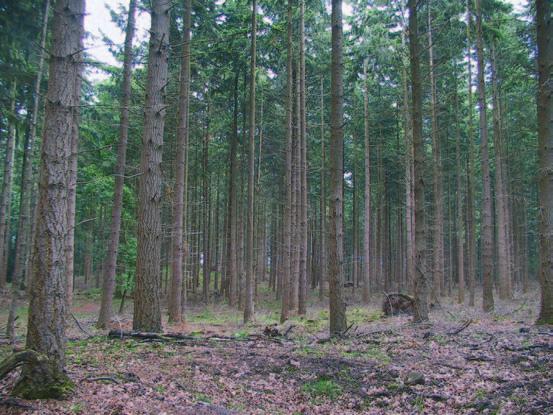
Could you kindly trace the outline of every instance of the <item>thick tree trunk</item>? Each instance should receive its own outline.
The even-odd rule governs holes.
[[[541,305],[538,320],[538,324],[553,324],[553,184],[553,51],[553,20],[552,15],[553,9],[549,0],[536,0],[536,10],[538,53],[538,134],[539,156],[539,203],[540,207],[539,224],[540,265],[539,270],[541,289]]]
[[[173,212],[172,247],[171,278],[171,288],[168,298],[168,307],[169,321],[177,323],[183,320],[181,299],[182,295],[183,265],[185,261],[184,226],[184,219],[187,215],[187,207],[184,202],[186,192],[185,179],[187,167],[188,142],[189,130],[188,124],[189,116],[190,64],[191,0],[184,0],[184,19],[182,59],[180,77],[180,85],[177,136],[177,146],[175,180],[175,190]]]
[[[58,57],[50,61],[48,89],[42,147],[36,231],[26,347],[46,356],[46,358],[27,362],[24,366],[13,393],[26,399],[43,398],[63,398],[72,390],[72,384],[64,371],[65,355],[65,321],[67,310],[66,291],[66,241],[68,229],[68,177],[72,150],[71,145],[77,126],[73,125],[78,118],[81,76],[81,42],[83,34],[84,0],[57,0],[55,6],[52,33],[52,46],[51,55]]]
[[[412,86],[412,123],[414,166],[415,222],[415,248],[416,252],[415,263],[416,272],[414,282],[414,296],[415,302],[414,321],[428,321],[428,285],[425,267],[426,243],[426,226],[424,214],[424,155],[422,136],[422,93],[420,73],[420,61],[418,41],[417,0],[408,0],[409,16],[409,39],[410,63]]]
[[[434,50],[432,30],[431,4],[429,0],[427,5],[428,15],[428,32],[429,68],[431,91],[431,125],[433,164],[433,203],[434,212],[433,235],[433,292],[436,297],[444,294],[444,210],[443,201],[444,197],[443,193],[441,151],[437,110],[437,102],[436,79],[434,67]]]
[[[364,132],[364,206],[363,216],[364,218],[363,241],[363,265],[362,269],[363,279],[363,287],[362,298],[364,303],[369,302],[369,295],[371,286],[370,278],[373,258],[371,255],[371,185],[370,162],[370,147],[369,124],[368,69],[368,62],[365,58],[363,66],[363,78]]]
[[[346,329],[346,305],[342,297],[343,275],[343,136],[343,53],[342,0],[332,0],[331,24],[332,28],[331,75],[331,135],[330,154],[332,155],[331,170],[332,197],[328,246],[329,250],[329,261],[328,268],[330,304],[330,336],[337,336]]]
[[[482,28],[482,19],[481,0],[476,0],[477,45],[478,92],[479,96],[478,100],[480,120],[479,124],[482,171],[483,194],[482,209],[481,239],[482,249],[483,310],[487,312],[493,311],[494,307],[493,290],[493,236],[492,213],[491,185],[489,159],[487,121],[487,110],[485,89],[484,64],[484,50]]]
[[[141,156],[138,203],[138,238],[136,278],[134,301],[133,329],[138,330],[156,332],[161,330],[160,292],[159,288],[161,255],[161,212],[162,182],[161,163],[165,115],[164,92],[167,81],[169,42],[169,13],[171,4],[164,0],[153,0],[149,48],[148,71]]]
[[[252,16],[251,21],[252,25],[251,32],[250,71],[249,123],[249,142],[248,165],[248,194],[247,199],[248,203],[246,267],[246,276],[244,316],[243,315],[244,323],[251,321],[254,315],[254,259],[254,217],[255,219],[254,204],[255,156],[256,104],[256,42],[257,20],[257,4],[256,0],[252,0]]]

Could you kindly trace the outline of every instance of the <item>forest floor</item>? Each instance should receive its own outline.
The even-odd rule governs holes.
[[[110,337],[94,328],[99,305],[96,295],[77,295],[73,312],[83,331],[71,320],[68,336],[67,370],[76,385],[74,396],[65,401],[25,401],[6,397],[18,374],[14,372],[0,384],[0,414],[7,414],[313,414],[553,414],[553,327],[534,327],[537,293],[531,293],[511,303],[498,303],[495,313],[489,315],[442,300],[441,306],[432,310],[430,324],[413,324],[408,316],[383,318],[377,303],[365,307],[352,302],[348,309],[348,323],[353,325],[341,339],[328,340],[328,311],[314,299],[306,317],[294,317],[283,326],[276,326],[279,315],[277,301],[266,300],[267,308],[257,311],[256,323],[243,326],[240,313],[225,306],[195,306],[187,309],[187,323],[177,326],[165,325],[165,333],[187,334],[182,338],[142,339]],[[132,314],[129,309],[117,319],[114,329],[130,330]],[[18,332],[22,335],[18,346],[22,347],[26,309],[20,309]],[[0,304],[0,326],[5,325],[7,302],[6,298]],[[262,333],[268,325],[279,330],[280,336],[270,337]],[[12,351],[5,343],[0,350],[2,358]]]

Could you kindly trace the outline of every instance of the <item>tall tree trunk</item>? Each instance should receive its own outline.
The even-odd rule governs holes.
[[[364,113],[364,203],[364,210],[363,215],[364,219],[363,240],[363,287],[362,298],[364,303],[368,303],[370,291],[370,278],[371,270],[370,266],[372,261],[370,248],[371,242],[371,189],[370,158],[369,112],[368,79],[368,60],[365,58],[363,66],[363,91]]]
[[[480,134],[483,192],[481,233],[482,255],[483,293],[483,310],[487,312],[493,311],[494,306],[493,291],[493,236],[492,213],[491,185],[488,146],[487,115],[487,110],[485,89],[484,66],[484,50],[482,28],[482,19],[481,0],[476,0],[477,45],[478,92],[479,96],[478,100],[480,120],[479,124]]]
[[[16,82],[14,79],[11,84],[10,95],[10,117],[6,147],[4,171],[0,204],[0,289],[4,289],[7,282],[7,269],[4,265],[7,260],[9,252],[9,245],[7,242],[9,238],[9,226],[11,205],[14,163],[16,132],[15,120],[16,114]]]
[[[203,202],[202,206],[203,218],[203,230],[202,234],[203,238],[202,245],[202,275],[203,279],[202,286],[202,295],[204,303],[209,303],[209,296],[211,276],[211,267],[210,236],[211,214],[210,216],[211,203],[209,165],[210,117],[210,112],[209,91],[206,90],[207,101],[205,130],[203,143],[202,170],[202,179]]]
[[[541,290],[541,305],[538,320],[538,324],[553,324],[553,183],[553,53],[553,23],[551,2],[547,0],[536,0],[536,12],[538,52],[538,133],[539,155],[539,202],[540,206],[539,227],[540,263],[539,271]]]
[[[437,110],[437,102],[436,79],[434,67],[434,49],[432,31],[431,2],[429,0],[427,4],[428,16],[428,35],[429,57],[429,67],[431,91],[431,127],[433,160],[433,189],[434,207],[433,242],[433,292],[435,296],[444,295],[444,218],[442,173],[441,152]]]
[[[171,4],[164,0],[153,0],[148,60],[148,71],[140,169],[138,204],[138,240],[134,313],[133,318],[133,329],[156,332],[161,330],[160,292],[159,288],[160,276],[161,248],[162,235],[161,230],[161,216],[162,178],[161,168],[163,137],[165,115],[164,92],[167,81],[169,42],[169,13]]]
[[[412,123],[414,166],[415,220],[415,248],[416,252],[415,263],[416,272],[414,282],[414,292],[415,300],[414,321],[428,321],[428,288],[425,267],[426,243],[426,226],[424,214],[424,176],[423,172],[424,160],[424,151],[422,137],[422,92],[420,74],[420,61],[418,39],[417,0],[408,0],[409,18],[409,39],[410,63],[412,86]]]
[[[40,88],[42,80],[45,56],[44,51],[45,47],[50,6],[50,0],[46,0],[44,6],[44,10],[40,43],[38,67],[33,90],[33,101],[30,130],[25,143],[22,171],[20,204],[18,226],[18,237],[15,251],[14,280],[24,286],[26,282],[24,277],[28,267],[31,233],[31,201],[34,184],[32,179],[33,173],[33,166],[34,144],[36,140],[37,129],[39,114],[40,92]]]
[[[456,234],[457,256],[458,293],[458,303],[464,304],[465,296],[465,272],[464,265],[465,261],[464,254],[465,232],[464,226],[463,209],[462,169],[461,150],[461,133],[458,116],[459,110],[459,102],[457,84],[456,78],[455,78],[454,95],[455,110],[454,111],[455,117],[456,139],[456,198],[456,219],[457,225]],[[456,72],[455,77],[457,77]]]
[[[68,203],[68,177],[72,149],[71,144],[76,128],[73,124],[78,118],[81,76],[81,59],[84,11],[84,0],[57,0],[55,6],[52,33],[52,55],[58,57],[50,61],[49,78],[42,146],[36,231],[34,250],[26,347],[44,355],[47,359],[38,359],[25,364],[13,393],[27,399],[65,397],[72,391],[72,384],[64,370],[65,362],[65,322],[67,310],[66,291],[66,241],[68,229],[67,207]]]
[[[301,196],[300,205],[300,230],[301,236],[300,241],[300,263],[299,286],[298,311],[299,315],[306,315],[307,290],[307,267],[308,245],[308,218],[307,211],[308,207],[307,180],[307,125],[306,102],[306,84],[305,51],[305,0],[300,0],[299,56],[300,88],[300,138],[300,192]]]
[[[321,145],[321,156],[320,179],[320,218],[319,247],[320,251],[319,258],[320,264],[319,287],[319,299],[322,300],[324,296],[324,287],[327,280],[326,234],[326,186],[325,182],[326,168],[326,158],[325,141],[324,106],[324,80],[321,76],[320,83],[320,123]]]
[[[346,305],[342,297],[343,275],[343,136],[343,53],[342,0],[332,0],[331,26],[332,30],[331,75],[331,135],[330,154],[332,155],[331,166],[332,201],[331,205],[330,228],[328,245],[329,251],[329,264],[328,268],[329,282],[330,336],[337,336],[346,329]]]
[[[173,213],[172,246],[171,279],[171,288],[168,298],[168,307],[169,321],[177,323],[183,320],[181,299],[182,295],[183,265],[185,261],[184,226],[184,221],[188,211],[185,202],[186,187],[185,182],[187,163],[189,128],[188,124],[189,118],[190,63],[191,7],[191,0],[184,0],[184,12],[183,45],[180,78],[180,85],[178,115],[175,186]]]
[[[73,137],[71,143],[71,152],[68,176],[68,200],[67,209],[68,225],[65,251],[66,259],[66,279],[67,287],[66,294],[69,311],[72,305],[74,285],[74,246],[76,207],[76,197],[78,157],[78,145],[79,129],[78,131],[79,120],[73,121]],[[78,112],[73,115],[79,117]]]
[[[252,0],[251,37],[250,76],[249,122],[249,143],[248,166],[248,197],[247,195],[248,204],[247,241],[246,266],[246,291],[244,313],[244,323],[251,321],[254,315],[254,294],[253,290],[254,272],[254,220],[255,216],[254,207],[254,189],[255,167],[255,140],[256,118],[256,42],[257,20],[257,0]]]
[[[467,133],[467,201],[466,199],[467,210],[466,214],[467,220],[467,268],[469,292],[469,306],[475,306],[476,266],[476,240],[475,215],[473,178],[475,174],[474,158],[473,119],[472,80],[472,66],[471,51],[472,47],[471,34],[472,14],[470,6],[472,0],[467,0],[466,8],[467,22],[467,70],[468,74],[467,87],[468,112]]]
[[[512,293],[509,254],[509,247],[510,243],[508,239],[507,226],[507,214],[505,188],[505,183],[504,178],[505,174],[502,153],[502,133],[497,74],[497,65],[495,51],[495,47],[492,40],[491,52],[492,86],[493,118],[493,135],[496,171],[495,174],[495,183],[496,199],[495,203],[497,227],[497,241],[499,285],[499,297],[502,299],[512,299]]]

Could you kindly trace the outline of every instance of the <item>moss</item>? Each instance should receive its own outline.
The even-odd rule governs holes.
[[[12,395],[25,399],[67,399],[72,393],[74,391],[75,385],[68,377],[64,376],[64,380],[59,378],[51,382],[46,383],[38,382],[36,380],[25,378],[18,382],[12,391]]]

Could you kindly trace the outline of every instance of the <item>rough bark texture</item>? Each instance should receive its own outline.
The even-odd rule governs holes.
[[[553,41],[553,23],[551,2],[547,0],[536,0],[537,17],[538,63],[539,84],[538,95],[538,134],[539,156],[539,202],[540,206],[539,225],[540,263],[541,304],[538,324],[553,324],[553,184]]]
[[[364,182],[364,210],[363,249],[363,289],[362,298],[364,303],[368,303],[370,291],[370,266],[372,258],[370,254],[371,234],[371,193],[370,154],[369,118],[368,82],[368,73],[367,69],[368,63],[365,59],[363,68],[364,74],[364,79],[363,97],[364,103]]]
[[[6,150],[2,188],[2,192],[0,202],[0,289],[5,288],[7,281],[7,274],[5,265],[9,251],[9,246],[8,242],[10,211],[12,193],[16,132],[15,124],[16,110],[16,81],[12,81],[12,85],[10,91],[10,116],[12,117],[9,123]]]
[[[423,172],[424,160],[424,151],[422,137],[422,93],[420,73],[420,61],[418,41],[417,0],[408,0],[409,16],[409,38],[410,64],[412,88],[412,123],[414,166],[415,220],[415,264],[416,272],[414,282],[414,296],[415,302],[414,321],[428,321],[428,282],[426,276],[425,266],[426,244],[426,226],[424,214],[424,176]]]
[[[346,305],[342,297],[343,275],[343,139],[343,53],[342,0],[332,0],[332,11],[331,18],[332,34],[331,73],[331,134],[330,153],[332,158],[331,163],[331,174],[332,196],[329,229],[328,251],[329,256],[328,271],[329,282],[330,336],[340,335],[346,328]]]
[[[482,192],[483,197],[482,208],[481,240],[482,250],[482,269],[483,291],[483,310],[487,312],[493,311],[494,307],[493,290],[493,236],[492,213],[491,185],[489,159],[487,122],[485,85],[484,70],[484,52],[482,28],[482,21],[481,0],[476,0],[477,45],[478,94],[480,140],[481,159],[482,167],[482,181],[483,185]]]
[[[455,145],[456,157],[456,219],[457,223],[456,234],[457,260],[458,292],[458,303],[464,304],[465,296],[465,259],[464,254],[465,232],[463,212],[463,199],[461,147],[461,132],[458,118],[459,108],[457,88],[457,84],[455,83],[454,97],[455,103],[455,115],[456,141]]]
[[[66,241],[68,229],[68,173],[70,168],[71,144],[75,131],[74,124],[79,107],[81,60],[80,54],[83,32],[84,0],[58,0],[55,5],[52,33],[52,46],[51,55],[57,58],[50,60],[49,78],[42,146],[36,230],[26,347],[46,356],[47,360],[32,361],[25,364],[13,394],[29,399],[36,398],[60,398],[67,395],[73,386],[64,371],[65,349],[65,320],[67,311],[66,292]]]
[[[134,301],[133,329],[156,332],[161,330],[160,292],[159,287],[161,276],[160,272],[161,252],[161,214],[162,179],[161,166],[165,112],[164,97],[164,90],[167,83],[168,56],[169,50],[169,17],[170,3],[164,0],[153,0],[152,5],[152,16],[150,34],[146,96],[144,115],[144,128],[142,142],[138,203],[138,239],[136,281]]]
[[[433,200],[434,204],[433,243],[433,292],[435,296],[444,295],[444,217],[442,173],[441,151],[438,118],[436,79],[434,68],[434,49],[432,31],[431,2],[429,0],[427,4],[428,16],[428,33],[429,69],[431,92],[431,127],[433,162]]]
[[[204,130],[204,137],[202,145],[203,149],[202,164],[202,186],[203,198],[202,206],[203,222],[202,237],[203,241],[202,252],[202,275],[203,279],[202,288],[202,295],[204,303],[208,303],[209,299],[211,272],[211,264],[210,233],[211,217],[210,213],[211,203],[209,165],[209,152],[210,130],[210,110],[209,91],[206,89],[207,106],[205,114],[206,118]]]
[[[247,224],[246,283],[246,291],[244,313],[244,322],[247,323],[253,318],[254,310],[253,293],[254,283],[254,220],[255,216],[254,207],[254,190],[255,168],[255,140],[256,118],[256,41],[257,19],[257,1],[252,0],[251,37],[250,76],[249,123],[249,143],[248,166],[248,220]]]
[[[136,0],[130,0],[125,38],[123,68],[123,77],[121,91],[119,136],[115,174],[114,197],[112,210],[110,235],[103,277],[101,305],[97,326],[105,329],[110,323],[113,311],[112,304],[115,287],[115,281],[118,251],[120,235],[124,180],[129,123],[129,106],[131,97],[132,55],[132,45],[135,29]]]

